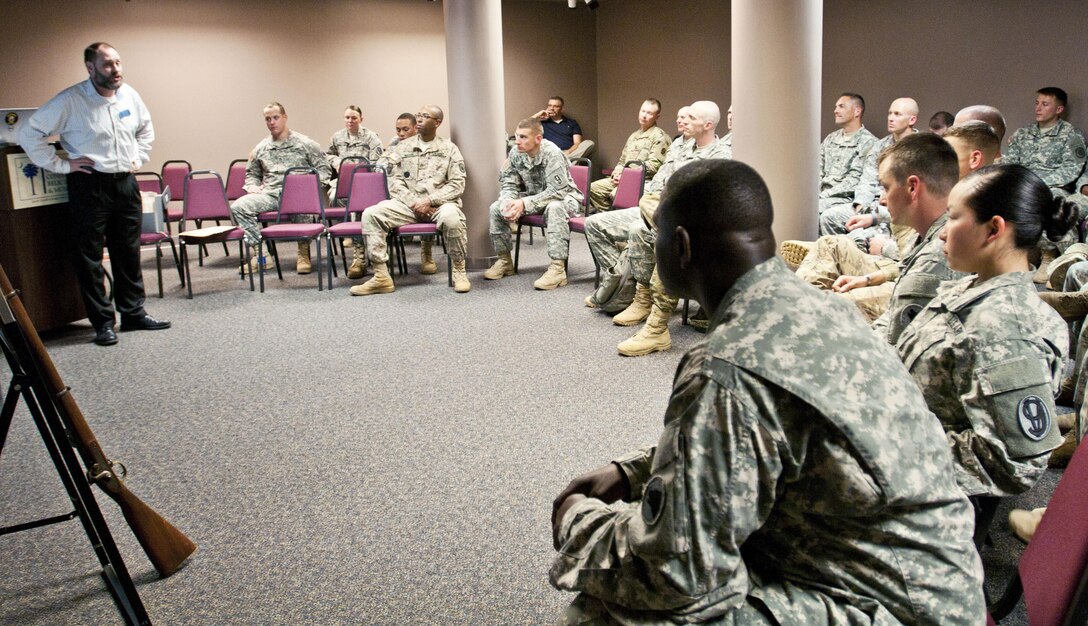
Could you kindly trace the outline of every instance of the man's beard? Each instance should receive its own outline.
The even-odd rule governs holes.
[[[113,83],[113,76],[111,75],[101,73],[96,69],[94,73],[93,83],[98,87],[109,90],[116,90],[121,84],[120,79],[115,87]]]

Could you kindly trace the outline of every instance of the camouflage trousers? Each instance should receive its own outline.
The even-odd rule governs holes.
[[[611,177],[606,177],[590,183],[589,194],[591,206],[596,212],[602,212],[610,210],[615,196],[617,185],[612,181]]]
[[[581,204],[574,196],[567,196],[562,199],[549,202],[542,211],[538,209],[534,211],[526,210],[525,215],[544,214],[548,257],[554,260],[567,260],[569,252],[570,229],[568,219],[578,214]],[[494,249],[497,254],[509,254],[513,246],[510,222],[502,215],[501,211],[504,201],[493,202],[489,209],[489,231]]]
[[[231,217],[244,232],[244,240],[249,246],[256,247],[260,240],[260,232],[262,225],[258,217],[260,213],[277,211],[279,207],[279,198],[268,194],[256,193],[243,196],[234,201],[230,207]],[[291,223],[313,223],[313,216],[297,215],[290,218]]]
[[[365,239],[368,257],[372,265],[388,264],[387,236],[393,228],[422,221],[409,206],[398,200],[388,199],[368,208],[362,215],[362,232]],[[446,203],[439,206],[431,216],[430,221],[436,224],[445,239],[450,259],[455,262],[465,260],[467,245],[467,237],[465,216],[460,207],[452,203]]]
[[[603,270],[608,270],[616,266],[621,252],[629,240],[631,228],[641,221],[637,207],[593,214],[586,219],[585,226],[585,232],[589,247],[594,258]]]
[[[819,288],[829,291],[838,276],[862,276],[880,271],[897,277],[898,267],[896,262],[885,257],[870,255],[861,252],[851,238],[842,235],[821,237],[816,243],[813,249],[804,259],[796,271],[797,276]],[[878,286],[857,288],[841,294],[845,298],[853,302],[871,323],[887,309],[894,287],[894,282],[888,281]]]

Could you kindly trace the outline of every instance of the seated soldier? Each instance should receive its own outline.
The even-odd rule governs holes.
[[[861,124],[865,106],[863,97],[857,94],[844,93],[837,100],[834,109],[835,122],[839,129],[829,134],[821,143],[819,171],[820,187],[818,212],[822,226],[824,213],[836,207],[850,207],[854,201],[855,190],[860,182],[864,167],[864,159],[877,139]],[[820,234],[834,234],[821,231]]]
[[[639,112],[639,129],[630,135],[610,176],[593,182],[590,186],[589,194],[592,209],[597,212],[610,210],[624,166],[627,162],[636,160],[643,162],[644,180],[650,181],[661,166],[671,142],[666,132],[656,125],[662,107],[659,101],[651,98],[643,102]]]
[[[1044,87],[1036,92],[1034,111],[1036,123],[1013,132],[1003,159],[1003,163],[1024,165],[1038,175],[1050,188],[1055,197],[1067,197],[1074,191],[1073,186],[1084,170],[1086,161],[1086,149],[1084,137],[1075,127],[1060,118],[1066,107],[1067,93],[1058,87]],[[1077,239],[1074,231],[1057,243],[1045,239],[1040,242],[1041,260],[1034,278],[1037,284],[1046,284],[1048,277],[1046,266]]]
[[[928,127],[931,132],[940,136],[944,136],[945,132],[954,124],[955,117],[947,111],[938,111],[929,119]]]
[[[382,155],[383,150],[380,138],[375,132],[362,126],[363,117],[360,107],[350,104],[344,111],[344,127],[332,135],[326,154],[331,169],[334,175],[339,176],[340,165],[345,157],[364,157],[368,162],[376,164]],[[366,258],[362,237],[352,238],[353,248],[353,261],[348,270],[348,279],[362,278],[365,272]],[[329,189],[330,204],[336,201],[336,184]]]
[[[967,498],[949,478],[953,468],[941,428],[926,406],[919,389],[895,357],[846,305],[804,285],[775,257],[770,194],[760,176],[746,164],[713,159],[687,165],[669,183],[655,217],[660,278],[669,291],[696,300],[713,314],[707,338],[685,355],[678,366],[659,444],[639,450],[575,479],[552,501],[553,540],[558,553],[549,577],[557,589],[581,592],[560,618],[559,624],[664,624],[706,622],[720,624],[978,624],[985,611],[980,560],[972,542],[973,518]],[[857,381],[865,381],[867,393],[857,393]]]
[[[405,112],[398,116],[395,122],[395,136],[391,141],[388,148],[391,149],[400,142],[405,140],[415,135],[417,127],[417,122],[414,114]]]
[[[545,215],[546,225],[547,250],[551,262],[545,274],[533,283],[537,290],[552,290],[567,284],[566,263],[569,252],[570,229],[568,219],[579,213],[583,198],[569,172],[569,162],[555,144],[543,137],[540,122],[532,117],[519,121],[516,131],[516,147],[510,151],[507,162],[500,175],[500,198],[490,206],[489,213],[491,239],[498,259],[483,275],[490,281],[514,274],[514,266],[510,254],[512,247],[511,224],[515,225],[522,215]]]
[[[317,172],[321,183],[327,185],[332,173],[329,163],[317,142],[288,128],[288,117],[283,106],[277,102],[271,102],[263,108],[264,121],[271,135],[257,144],[251,153],[247,164],[244,188],[248,193],[234,201],[230,208],[232,218],[245,233],[245,241],[251,251],[249,271],[254,272],[258,270],[258,264],[265,265],[269,257],[258,259],[256,254],[260,238],[261,225],[258,219],[259,213],[278,210],[284,174],[291,167],[302,166],[314,168]],[[309,242],[299,241],[296,271],[300,274],[309,274],[312,270]],[[304,215],[293,219],[307,219]]]
[[[465,188],[466,173],[462,154],[453,142],[437,135],[437,130],[445,118],[442,109],[435,105],[426,105],[416,114],[417,134],[399,143],[384,155],[381,163],[388,171],[388,188],[390,198],[364,210],[362,229],[374,274],[371,279],[350,289],[352,296],[391,293],[395,287],[388,270],[388,253],[386,241],[391,230],[399,226],[425,221],[434,222],[445,239],[449,253],[454,292],[463,293],[471,290],[465,267],[467,240],[465,217],[461,209],[461,197]],[[438,271],[432,255],[433,241],[425,238],[421,244],[421,274],[433,274]]]

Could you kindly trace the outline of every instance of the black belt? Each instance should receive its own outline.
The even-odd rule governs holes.
[[[115,180],[121,180],[127,178],[133,174],[130,172],[114,173],[102,172],[95,170],[91,170],[89,174],[100,177],[106,177]]]

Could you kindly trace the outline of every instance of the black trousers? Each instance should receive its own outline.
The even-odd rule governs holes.
[[[69,203],[69,248],[88,318],[95,329],[116,322],[115,310],[106,294],[102,261],[103,245],[108,249],[113,276],[113,297],[123,322],[146,314],[143,307],[145,298],[140,257],[140,239],[142,219],[141,199],[135,177],[131,174],[121,175],[93,172],[88,174],[74,173],[67,176]]]

